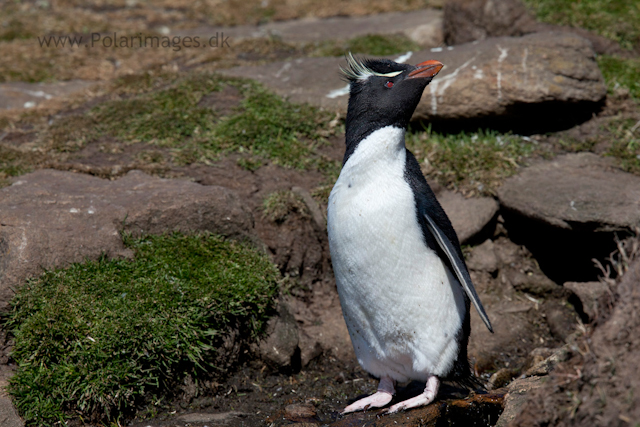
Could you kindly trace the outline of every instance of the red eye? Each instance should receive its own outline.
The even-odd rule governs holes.
[[[385,84],[386,87],[388,88],[392,88],[394,85],[395,84],[391,81],[387,81]]]

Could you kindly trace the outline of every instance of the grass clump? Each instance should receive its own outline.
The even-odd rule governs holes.
[[[297,213],[303,217],[309,217],[309,210],[302,198],[302,197],[290,190],[286,190],[282,191],[277,191],[270,194],[263,200],[263,212],[266,218],[277,223],[281,223],[292,213]]]
[[[173,75],[132,78],[118,82],[114,89],[122,98],[101,103],[82,116],[68,116],[53,124],[49,130],[49,140],[58,151],[74,151],[99,138],[114,138],[124,144],[147,143],[170,149],[176,162],[187,163],[216,160],[221,154],[233,152],[250,158],[246,165],[260,164],[259,157],[283,166],[303,169],[315,165],[314,146],[322,141],[321,133],[329,119],[328,114],[308,105],[298,105],[290,103],[254,82],[223,77],[205,73],[196,73],[182,78]],[[236,87],[240,97],[239,104],[230,112],[221,115],[216,109],[200,104],[205,96],[221,91],[228,86]]]
[[[214,151],[233,151],[266,158],[282,166],[302,169],[316,165],[313,157],[314,145],[321,142],[321,129],[325,127],[329,117],[328,113],[321,112],[316,108],[306,104],[292,104],[255,83],[248,82],[239,88],[244,96],[237,113],[222,120],[213,132],[209,145]]]
[[[627,89],[631,97],[640,100],[640,83],[639,79],[640,73],[640,59],[636,58],[625,59],[604,55],[597,58],[599,66],[604,78],[610,93],[615,93],[618,89],[623,88]]]
[[[16,338],[12,355],[19,367],[10,384],[9,390],[19,411],[29,425],[45,426],[63,422],[73,414],[92,420],[115,420],[140,406],[160,399],[189,374],[197,381],[218,372],[229,362],[219,345],[232,329],[242,330],[241,339],[249,340],[259,335],[272,309],[277,292],[278,271],[267,257],[244,245],[207,234],[190,236],[173,234],[124,240],[135,253],[134,261],[101,259],[73,265],[63,270],[48,271],[41,277],[26,284],[16,295],[6,325]]]
[[[532,8],[538,19],[550,23],[584,28],[607,38],[617,41],[623,48],[632,49],[640,43],[640,3],[636,1],[626,0],[524,0],[527,5]]]
[[[491,130],[453,135],[432,132],[429,128],[424,132],[416,133],[412,132],[408,133],[406,139],[407,146],[421,163],[424,171],[427,176],[445,186],[458,189],[466,194],[485,194],[492,195],[503,179],[514,174],[526,158],[534,152],[534,145],[520,137],[508,134],[500,134]]]
[[[624,119],[613,121],[609,124],[608,129],[614,137],[611,144],[606,154],[617,159],[622,169],[628,172],[640,175],[640,122],[633,119]]]
[[[330,41],[322,43],[312,54],[312,56],[341,56],[349,52],[361,54],[380,56],[384,56],[411,51],[420,50],[420,46],[404,35],[400,34],[387,35],[369,34],[371,35],[358,36],[343,42],[337,41]]]

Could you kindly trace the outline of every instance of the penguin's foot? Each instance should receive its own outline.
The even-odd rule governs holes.
[[[395,404],[385,411],[385,414],[389,414],[408,409],[426,405],[432,402],[436,396],[439,388],[440,382],[437,376],[432,376],[428,378],[424,392],[421,394],[405,401]]]
[[[378,390],[375,394],[359,400],[348,406],[340,414],[345,414],[358,411],[366,410],[370,408],[378,408],[387,405],[391,400],[395,392],[394,381],[389,377],[382,377],[378,386]]]

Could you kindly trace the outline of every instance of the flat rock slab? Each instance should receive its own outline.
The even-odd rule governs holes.
[[[5,310],[16,289],[29,277],[40,274],[43,269],[66,266],[72,263],[97,258],[102,254],[112,257],[131,257],[130,251],[124,247],[120,233],[124,230],[135,234],[160,234],[173,231],[208,231],[236,238],[252,238],[253,217],[233,191],[219,186],[205,186],[187,181],[158,179],[137,171],[130,172],[121,179],[110,181],[87,175],[51,170],[40,170],[20,177],[9,187],[0,189],[0,312]]]
[[[544,127],[547,122],[557,122],[557,110],[548,105],[563,106],[567,114],[584,109],[592,110],[606,97],[606,89],[589,40],[567,33],[537,33],[522,37],[508,37],[492,38],[459,46],[424,50],[401,59],[413,64],[429,59],[440,60],[446,66],[427,88],[413,118],[435,121],[446,121],[462,119],[482,119],[502,117],[531,124],[532,105],[543,107],[536,110],[535,124]],[[339,67],[345,65],[344,58],[300,58],[256,67],[244,66],[221,71],[224,75],[249,78],[259,81],[277,93],[294,102],[306,103],[345,114],[349,94],[339,73]]]
[[[466,198],[459,194],[449,191],[442,191],[437,194],[438,200],[449,217],[456,232],[459,240],[462,245],[482,231],[495,216],[499,208],[497,201],[492,198],[487,197],[471,198]]]
[[[632,229],[640,224],[640,177],[623,172],[613,167],[611,161],[590,153],[579,153],[560,156],[550,161],[546,161],[524,169],[521,173],[508,179],[498,190],[498,197],[502,206],[527,218],[537,220],[552,226],[570,230],[608,232]]]
[[[340,39],[348,39],[369,34],[403,34],[420,45],[427,47],[436,46],[442,43],[442,11],[437,9],[425,9],[409,12],[394,12],[364,16],[350,17],[343,16],[321,19],[306,19],[286,21],[272,22],[257,26],[253,25],[244,25],[232,27],[220,27],[204,26],[193,29],[176,31],[174,35],[185,36],[197,36],[204,41],[217,34],[221,43],[220,36],[229,37],[228,42],[231,47],[234,41],[250,38],[277,37],[286,42],[317,42]]]
[[[50,83],[32,83],[18,82],[4,83],[0,84],[0,109],[14,109],[31,108],[46,100],[70,95],[81,91],[94,84],[94,82],[79,80]]]

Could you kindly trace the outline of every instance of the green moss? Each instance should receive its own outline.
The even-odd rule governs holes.
[[[381,56],[392,55],[398,53],[419,50],[420,46],[405,36],[400,34],[392,35],[383,35],[372,34],[368,35],[360,36],[342,42],[338,41],[329,41],[321,44],[310,54],[313,56],[342,56],[348,52],[371,55]]]
[[[640,41],[640,2],[631,0],[524,0],[540,20],[555,24],[584,28],[618,42],[626,49],[633,49]]]
[[[416,156],[427,176],[445,186],[459,189],[466,193],[492,194],[504,178],[514,174],[526,158],[534,152],[534,145],[520,137],[508,134],[500,134],[494,131],[481,131],[474,133],[463,133],[455,135],[443,134],[432,132],[428,128],[426,132],[412,133],[407,134],[406,142],[407,146]]]
[[[278,270],[265,256],[240,243],[227,241],[211,235],[186,236],[175,234],[124,240],[135,253],[135,261],[101,259],[73,265],[67,269],[50,271],[23,286],[15,297],[6,325],[16,338],[12,355],[19,366],[9,388],[16,406],[28,425],[51,425],[66,420],[73,414],[96,420],[111,420],[144,404],[157,400],[174,388],[188,374],[197,380],[217,373],[229,362],[220,348],[221,341],[234,329],[242,330],[241,338],[251,340],[260,335],[277,293]]]
[[[615,93],[615,91],[621,88],[627,89],[633,98],[640,100],[640,59],[636,58],[624,59],[605,55],[598,57],[598,64],[605,80],[610,93]]]

